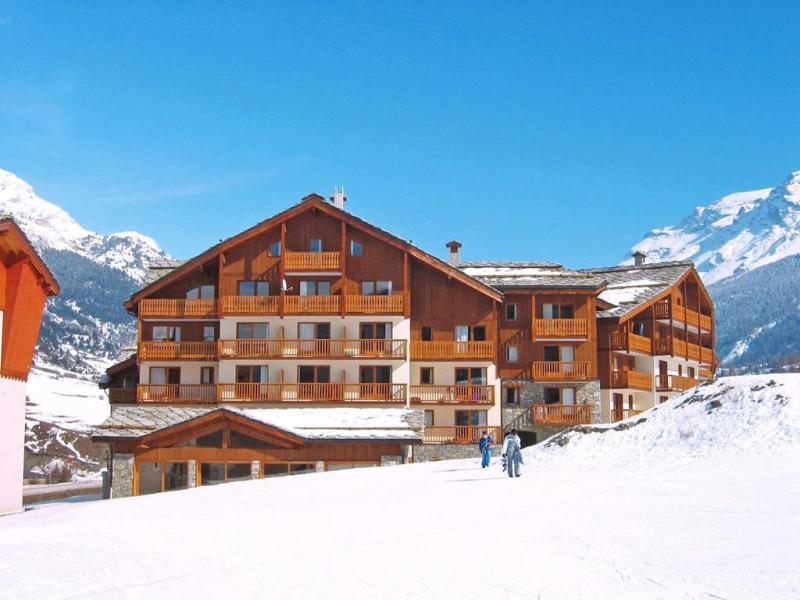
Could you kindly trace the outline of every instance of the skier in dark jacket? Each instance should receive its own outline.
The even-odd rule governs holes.
[[[516,429],[512,429],[510,434],[505,439],[502,448],[502,455],[508,466],[506,466],[509,477],[520,477],[520,464],[524,464],[521,452],[521,442]]]
[[[493,438],[484,431],[483,430],[479,443],[479,447],[482,457],[482,462],[481,464],[482,468],[486,468],[490,466],[491,455],[494,444]]]

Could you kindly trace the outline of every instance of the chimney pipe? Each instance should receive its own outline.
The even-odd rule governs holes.
[[[445,245],[450,251],[448,262],[451,266],[457,267],[459,265],[460,261],[459,249],[463,246],[461,243],[455,240],[452,240]]]
[[[637,251],[633,253],[634,262],[635,266],[640,266],[646,263],[646,254],[640,251]]]
[[[345,203],[347,199],[343,187],[336,187],[335,185],[333,195],[329,198],[334,207],[345,210]]]

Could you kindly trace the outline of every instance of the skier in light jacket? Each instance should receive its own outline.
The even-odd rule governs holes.
[[[516,429],[512,429],[511,433],[503,440],[502,453],[507,462],[507,470],[509,477],[520,477],[520,466],[523,462],[521,451],[521,442]]]

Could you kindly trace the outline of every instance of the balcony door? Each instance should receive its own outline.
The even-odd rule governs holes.
[[[314,296],[318,295],[323,296],[329,296],[331,293],[331,285],[329,281],[324,281],[302,280],[299,285],[299,294],[302,296]]]
[[[341,392],[337,393],[330,389],[330,386],[319,384],[329,384],[331,380],[330,371],[330,367],[326,365],[303,365],[298,367],[298,398],[302,399],[317,400],[323,400],[331,398],[337,399],[341,397]]]
[[[298,323],[299,354],[314,355],[330,354],[330,345],[327,340],[330,340],[330,323],[324,322],[320,323]],[[326,340],[322,342],[319,340]]]
[[[572,305],[545,303],[543,306],[543,319],[574,319],[574,309]]]

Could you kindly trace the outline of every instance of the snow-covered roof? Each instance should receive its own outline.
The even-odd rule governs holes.
[[[627,314],[665,291],[675,284],[694,264],[690,261],[668,262],[584,269],[580,272],[604,278],[607,282],[607,288],[599,294],[599,299],[615,306],[605,310],[599,310],[597,314],[598,318],[618,318]]]
[[[95,431],[95,437],[106,439],[115,438],[135,439],[217,411],[227,411],[285,431],[309,440],[392,440],[412,442],[422,440],[423,415],[421,411],[412,409],[328,407],[308,408],[258,408],[183,406],[114,406],[110,416]]]
[[[459,268],[467,274],[490,286],[501,290],[511,288],[545,288],[549,289],[568,288],[597,289],[602,287],[605,283],[604,278],[568,269],[559,264],[550,262],[526,262],[476,261],[459,263]]]
[[[164,261],[153,262],[148,265],[148,269],[144,277],[143,285],[146,286],[151,284],[167,275],[182,265],[186,261],[176,260],[162,260]]]

